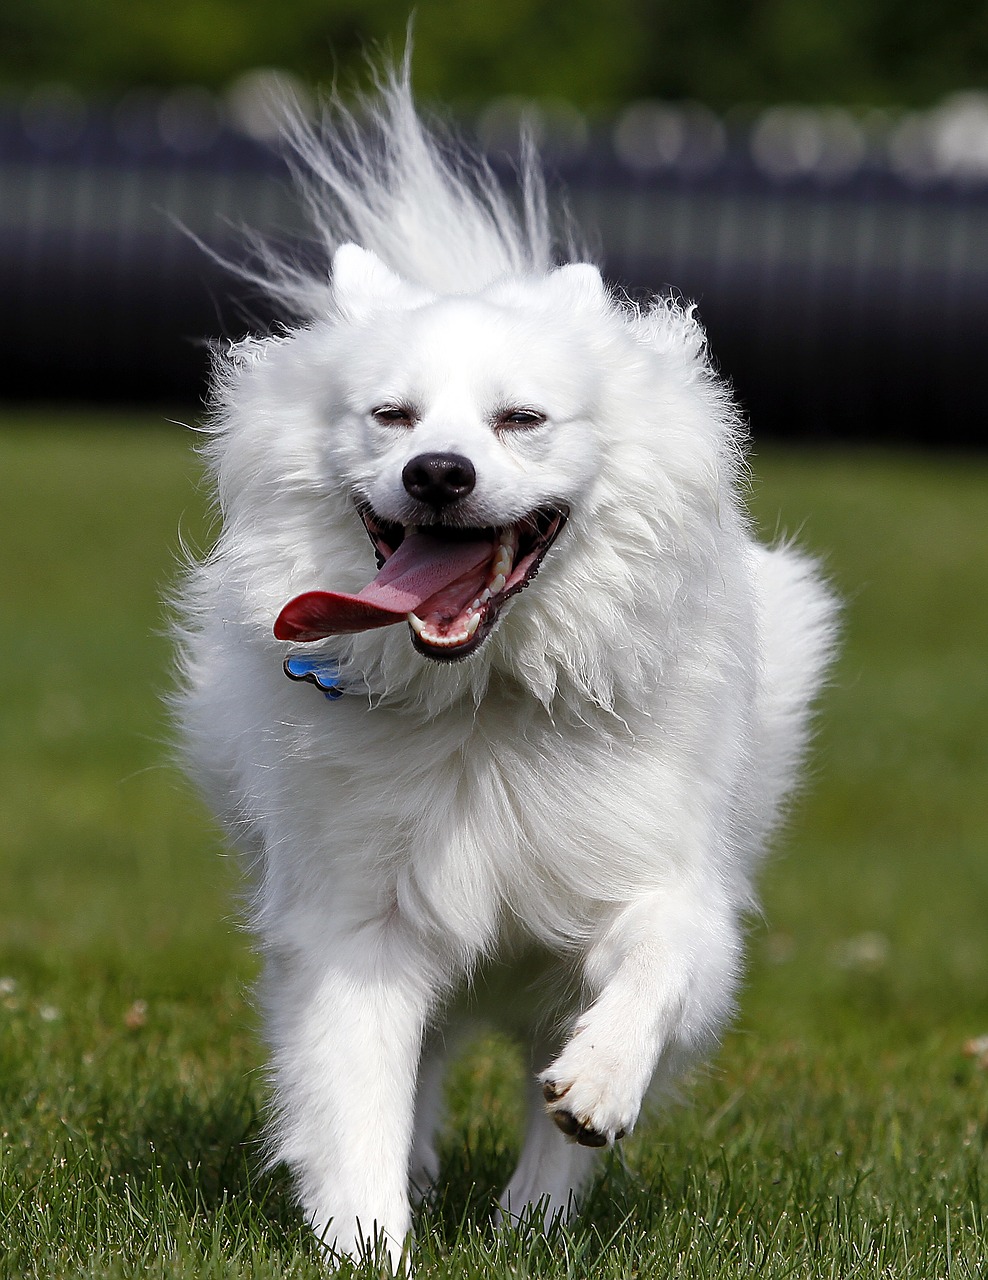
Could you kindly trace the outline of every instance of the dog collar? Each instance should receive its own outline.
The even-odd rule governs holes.
[[[291,654],[284,660],[284,671],[287,677],[294,681],[311,683],[324,694],[327,699],[334,701],[342,697],[348,691],[341,678],[339,666],[335,659],[324,657],[311,657],[298,654]]]

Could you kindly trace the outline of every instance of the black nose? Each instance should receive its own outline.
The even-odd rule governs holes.
[[[476,482],[476,471],[471,461],[462,455],[445,452],[423,453],[411,459],[403,468],[402,479],[405,489],[412,497],[437,509],[444,507],[466,496],[474,489]]]

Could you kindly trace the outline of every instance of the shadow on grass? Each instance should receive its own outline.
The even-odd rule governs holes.
[[[264,1171],[262,1115],[254,1082],[241,1080],[199,1096],[172,1082],[155,1090],[128,1126],[107,1124],[90,1137],[90,1156],[98,1163],[114,1199],[133,1202],[142,1216],[165,1225],[185,1222],[191,1251],[207,1255],[220,1238],[227,1258],[278,1260],[294,1274],[319,1274],[319,1249],[294,1201],[289,1175],[284,1167]],[[519,1268],[528,1275],[574,1274],[599,1274],[614,1254],[640,1247],[643,1237],[659,1230],[667,1214],[688,1214],[700,1207],[687,1198],[660,1167],[646,1183],[625,1168],[619,1152],[607,1157],[580,1213],[565,1227],[542,1233],[530,1221],[505,1230],[496,1217],[497,1195],[509,1178],[517,1152],[516,1136],[494,1122],[456,1127],[442,1142],[442,1170],[437,1188],[415,1215],[416,1261],[423,1274],[499,1274]]]
[[[159,1092],[144,1108],[131,1129],[104,1143],[103,1159],[111,1165],[111,1171],[145,1205],[167,1204],[176,1206],[190,1221],[231,1220],[255,1235],[262,1234],[275,1250],[292,1251],[309,1242],[307,1230],[294,1200],[287,1170],[281,1167],[266,1171],[262,1135],[262,1115],[253,1086],[241,1082],[240,1087],[199,1099],[179,1090]]]
[[[498,1212],[498,1194],[510,1178],[518,1152],[513,1138],[493,1124],[479,1128],[474,1125],[448,1135],[443,1145],[441,1175],[433,1193],[419,1209],[414,1227],[420,1260],[446,1261],[472,1275],[471,1261],[484,1268],[484,1274],[559,1275],[594,1275],[598,1266],[630,1225],[635,1241],[649,1230],[671,1196],[670,1187],[646,1187],[628,1174],[617,1151],[602,1158],[600,1174],[585,1197],[578,1213],[565,1226],[554,1222],[546,1232],[539,1214],[532,1212],[515,1224],[504,1226]]]

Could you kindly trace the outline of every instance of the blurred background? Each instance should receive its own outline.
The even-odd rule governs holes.
[[[757,437],[960,445],[984,444],[988,383],[982,374],[988,312],[988,5],[974,0],[660,0],[501,0],[496,4],[422,0],[416,8],[414,78],[419,98],[483,147],[509,182],[520,119],[533,123],[549,167],[612,279],[635,295],[669,289],[697,303],[718,364],[733,383]],[[306,232],[272,130],[272,106],[286,99],[312,107],[334,86],[344,98],[369,82],[369,62],[402,52],[408,15],[407,0],[90,0],[5,0],[0,15],[0,397],[7,401],[196,407],[202,399],[209,341],[264,328],[275,319],[263,298],[248,295],[182,228],[224,257],[239,254],[244,226],[301,245]]]

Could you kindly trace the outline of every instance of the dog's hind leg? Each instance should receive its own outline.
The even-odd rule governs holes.
[[[578,1195],[593,1175],[597,1153],[589,1147],[566,1141],[545,1110],[541,1083],[532,1078],[529,1087],[527,1130],[518,1166],[499,1200],[503,1220],[516,1224],[534,1220],[547,1229],[554,1220],[566,1221],[576,1211]]]

